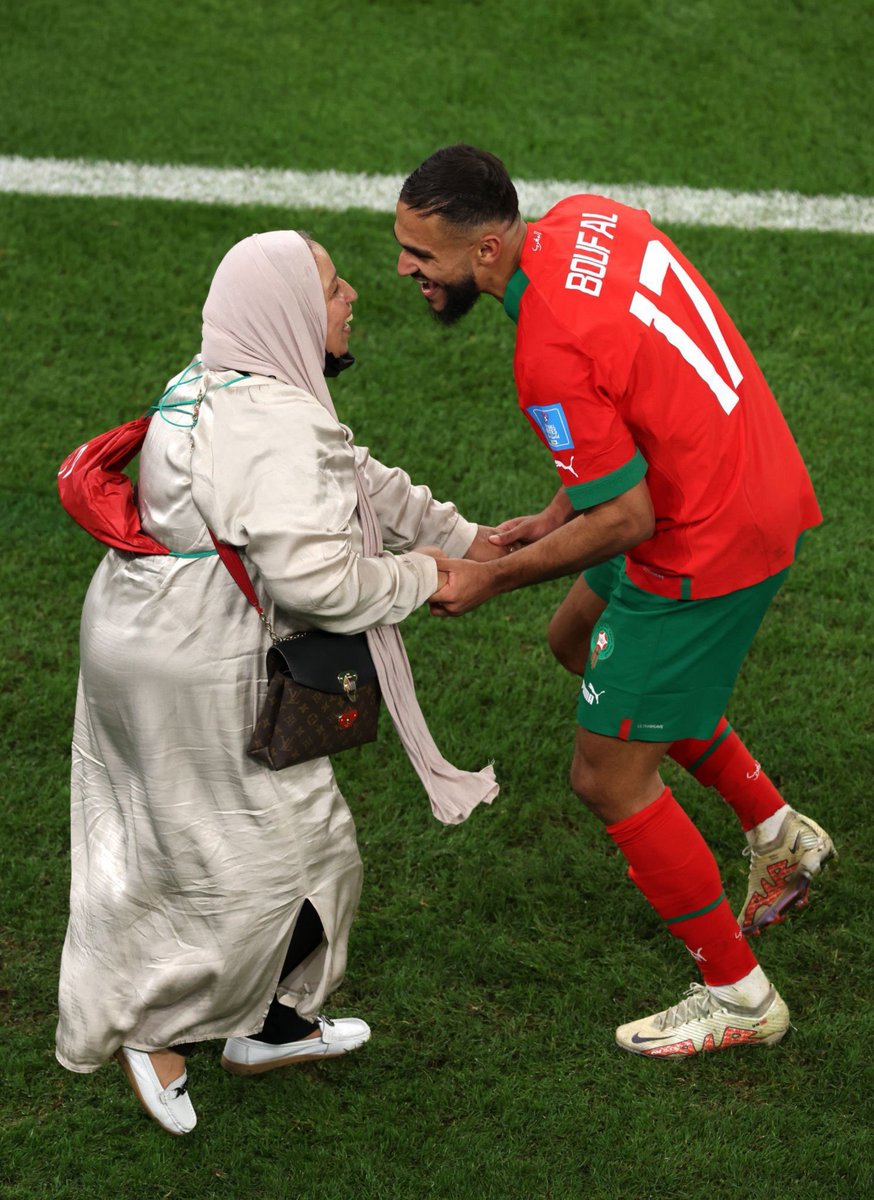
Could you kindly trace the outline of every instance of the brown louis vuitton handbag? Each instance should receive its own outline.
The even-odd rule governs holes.
[[[221,559],[269,631],[273,644],[266,654],[267,692],[247,750],[247,754],[275,771],[376,740],[381,693],[375,667],[364,633],[344,636],[317,629],[278,638],[262,608],[237,550],[211,536]]]

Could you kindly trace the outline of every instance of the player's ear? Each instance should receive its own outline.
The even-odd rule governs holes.
[[[480,235],[478,250],[478,264],[482,267],[491,267],[498,261],[503,245],[503,239],[499,233],[486,231]]]

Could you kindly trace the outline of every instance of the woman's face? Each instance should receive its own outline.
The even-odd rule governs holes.
[[[352,304],[359,296],[350,284],[338,276],[330,257],[322,246],[313,243],[312,249],[322,284],[325,298],[327,314],[327,330],[325,348],[328,353],[341,357],[347,353],[352,315]]]

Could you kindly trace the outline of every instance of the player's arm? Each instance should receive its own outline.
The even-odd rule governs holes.
[[[438,615],[459,615],[480,605],[494,596],[536,583],[578,572],[630,549],[651,536],[654,530],[655,520],[646,480],[641,480],[630,489],[583,512],[578,519],[572,520],[538,540],[495,562],[477,563],[454,560],[441,560],[439,567],[448,574],[448,582],[431,600],[432,612]]]

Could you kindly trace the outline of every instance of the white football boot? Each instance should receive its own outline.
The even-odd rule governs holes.
[[[829,859],[836,857],[835,849],[831,838],[815,821],[791,810],[785,818],[778,834],[772,841],[760,844],[753,843],[743,853],[751,858],[746,898],[737,919],[744,935],[757,934],[767,925],[781,921],[789,906],[803,907],[808,903],[810,880]]]
[[[669,1009],[619,1027],[616,1031],[616,1043],[622,1048],[637,1054],[662,1058],[688,1057],[700,1053],[740,1046],[773,1046],[781,1040],[789,1028],[789,1013],[787,1007],[774,988],[770,987],[762,1003],[755,1007],[741,1007],[716,998],[705,985],[693,983],[682,1001]]]

